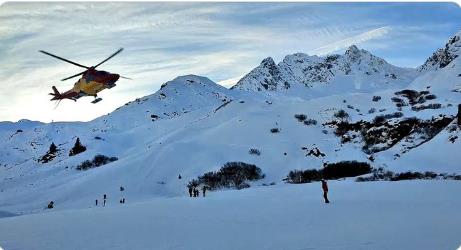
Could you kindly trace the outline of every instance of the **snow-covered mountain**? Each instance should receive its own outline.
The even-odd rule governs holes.
[[[423,71],[438,70],[447,67],[454,60],[460,56],[461,52],[461,32],[458,33],[451,37],[445,45],[444,47],[440,48],[435,52],[434,52],[432,56],[428,58],[424,64],[418,67],[418,71]]]
[[[413,170],[460,173],[459,163],[460,130],[456,116],[461,95],[453,89],[461,82],[461,66],[458,48],[459,38],[452,38],[445,47],[453,59],[443,67],[431,67],[440,64],[441,59],[435,59],[417,69],[407,69],[394,66],[364,50],[352,46],[342,55],[332,55],[325,57],[310,56],[300,53],[286,56],[278,65],[270,58],[264,59],[260,65],[243,78],[231,89],[227,89],[204,77],[192,75],[182,76],[164,84],[156,93],[135,100],[106,115],[89,122],[43,123],[23,120],[16,123],[0,122],[0,210],[16,213],[41,212],[45,201],[54,200],[59,204],[58,209],[80,208],[89,206],[102,193],[114,198],[119,194],[118,186],[127,186],[126,196],[132,201],[141,201],[151,197],[183,195],[188,181],[206,172],[217,170],[226,162],[241,161],[254,164],[261,168],[266,177],[255,184],[281,183],[291,169],[320,168],[324,163],[345,160],[367,161],[375,166],[397,171]],[[87,160],[91,160],[97,153],[119,159],[96,169],[77,170],[76,166]],[[87,149],[83,153],[69,156],[77,137]],[[53,142],[58,147],[47,162],[41,161]],[[250,154],[249,149],[258,149],[259,155]],[[340,110],[345,110],[348,116],[337,116]],[[308,154],[311,150],[323,153],[316,156]]]
[[[391,88],[402,87],[415,79],[418,73],[415,69],[401,68],[389,64],[385,60],[373,55],[366,50],[360,49],[353,45],[347,49],[343,55],[330,55],[325,57],[311,56],[301,53],[286,56],[279,64],[275,64],[272,58],[268,57],[261,62],[261,64],[240,80],[233,88],[249,91],[272,91],[303,87],[312,88],[321,88],[330,85],[337,89],[352,91],[360,91],[381,90],[387,88]]]
[[[458,96],[461,91],[461,32],[459,32],[446,41],[445,45],[437,50],[432,56],[427,59],[425,63],[417,68],[422,74],[410,84],[412,88],[431,88],[433,92],[437,92],[444,96],[449,96],[453,95],[453,91],[457,92],[454,96]]]

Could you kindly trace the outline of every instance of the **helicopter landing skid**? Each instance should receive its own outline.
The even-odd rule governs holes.
[[[91,102],[91,103],[95,104],[103,100],[101,99],[103,98],[96,98],[96,99]]]

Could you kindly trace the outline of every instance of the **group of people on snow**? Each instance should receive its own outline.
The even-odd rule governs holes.
[[[198,197],[200,196],[200,192],[199,189],[198,189],[194,186],[189,186],[188,188],[189,196],[192,197]],[[206,186],[202,186],[202,194],[204,198],[206,196],[206,192],[207,188]]]
[[[103,196],[103,207],[105,207],[107,199],[107,195],[105,193]],[[122,197],[119,202],[120,204],[124,204],[125,203],[125,199],[126,198]],[[122,186],[120,186],[120,192],[122,192],[126,189]],[[95,205],[98,206],[98,199],[95,200]]]
[[[322,179],[321,181],[323,193],[324,202],[326,203],[330,203],[330,202],[328,198],[328,185],[326,180]],[[199,189],[195,186],[188,186],[188,192],[190,197],[199,197],[200,193]],[[206,195],[207,187],[206,185],[202,186],[202,194],[204,198]],[[54,201],[50,201],[47,207],[49,209],[55,208],[54,207]],[[103,207],[105,207],[107,198],[107,194],[103,194]],[[120,204],[125,204],[125,199],[123,196],[120,200]],[[126,189],[122,186],[120,186],[120,191],[122,192]],[[95,200],[95,205],[98,206],[98,199]],[[179,180],[181,178],[180,174],[179,176]]]

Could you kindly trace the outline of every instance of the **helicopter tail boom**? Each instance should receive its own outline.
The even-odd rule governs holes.
[[[58,100],[63,99],[61,95],[55,86],[52,86],[52,89],[54,93],[50,93],[48,94],[53,96],[53,99],[52,97],[51,101],[56,100]]]

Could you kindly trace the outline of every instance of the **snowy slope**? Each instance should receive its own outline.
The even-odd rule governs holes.
[[[0,218],[0,246],[6,249],[40,249],[44,250],[77,249],[186,249],[190,250],[264,249],[268,250],[329,249],[355,250],[376,249],[425,249],[452,250],[460,247],[459,228],[461,221],[459,214],[461,200],[454,197],[461,191],[461,185],[453,181],[424,181],[353,183],[346,181],[329,181],[331,204],[323,204],[320,185],[316,183],[300,185],[280,185],[243,190],[211,193],[205,198],[178,197],[153,199],[142,203],[134,203],[129,198],[126,204],[116,204],[111,199],[105,208],[89,206],[85,208],[6,218]]]

